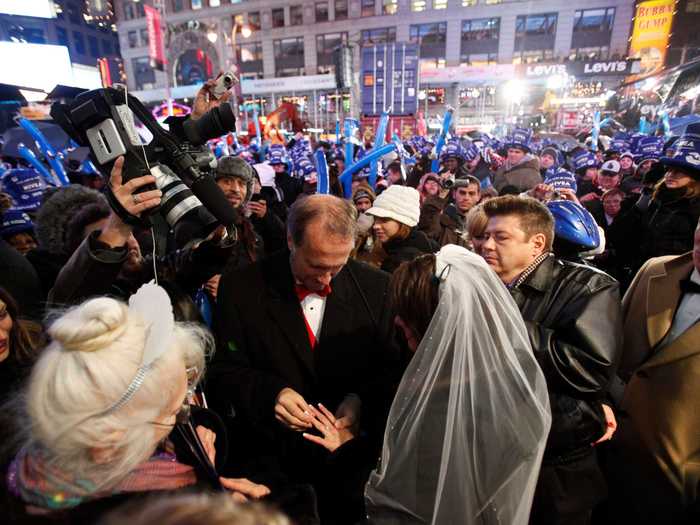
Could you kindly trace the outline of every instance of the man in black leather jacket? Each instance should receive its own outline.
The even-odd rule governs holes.
[[[530,522],[534,524],[589,524],[593,507],[605,497],[607,489],[598,465],[595,444],[611,438],[615,425],[611,410],[603,407],[609,384],[618,364],[621,347],[621,315],[618,283],[608,275],[593,268],[557,259],[550,253],[554,234],[554,221],[546,207],[534,199],[506,196],[487,201],[484,206],[488,221],[482,255],[510,290],[525,320],[533,350],[547,380],[552,414],[552,423],[533,505]]]

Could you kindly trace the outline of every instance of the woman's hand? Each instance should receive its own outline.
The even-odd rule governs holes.
[[[613,411],[611,407],[605,404],[602,404],[603,411],[605,415],[605,418],[607,427],[606,431],[602,437],[592,444],[594,446],[599,444],[605,441],[611,440],[613,435],[617,428],[617,422]]]
[[[349,428],[344,428],[340,429],[336,428],[336,419],[331,412],[326,409],[323,405],[319,403],[319,411],[311,405],[308,406],[312,415],[312,424],[322,435],[323,437],[306,433],[303,433],[303,437],[312,442],[322,446],[331,452],[333,452],[342,445],[354,438],[355,436]]]
[[[215,445],[216,437],[216,433],[203,426],[199,425],[196,428],[197,434],[212,465],[215,465],[216,451]]]
[[[245,478],[228,478],[220,477],[219,479],[223,487],[231,491],[231,495],[234,500],[238,502],[246,502],[250,498],[255,499],[259,499],[270,494],[270,489],[264,485],[254,483]]]

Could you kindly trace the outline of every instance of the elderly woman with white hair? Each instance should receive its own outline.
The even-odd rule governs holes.
[[[125,304],[110,298],[92,299],[67,311],[53,321],[48,331],[52,342],[42,353],[31,374],[25,393],[26,414],[20,422],[27,430],[20,450],[7,471],[10,522],[37,522],[39,516],[52,522],[91,523],[104,511],[136,494],[195,487],[202,482],[201,470],[181,462],[167,438],[173,429],[188,420],[192,391],[204,368],[205,353],[211,345],[210,335],[199,326],[175,323],[167,293],[157,285],[146,285]],[[269,492],[267,488],[247,481],[218,478],[222,487],[233,491],[238,500],[244,496],[261,497]],[[196,441],[212,464],[215,460],[214,433],[198,426]]]

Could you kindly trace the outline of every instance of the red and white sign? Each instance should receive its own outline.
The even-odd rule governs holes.
[[[562,130],[576,130],[580,128],[581,124],[581,116],[580,112],[576,111],[560,111],[559,118],[559,128]]]
[[[160,11],[150,6],[144,6],[146,17],[149,42],[149,56],[153,67],[162,71],[164,70],[164,66],[167,62],[165,55]]]

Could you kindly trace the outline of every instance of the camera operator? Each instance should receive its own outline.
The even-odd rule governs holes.
[[[153,279],[154,263],[151,255],[143,256],[139,244],[134,236],[134,226],[127,224],[112,210],[103,227],[94,231],[81,243],[61,270],[49,295],[49,302],[55,304],[74,304],[92,296],[109,295],[124,299],[128,298],[140,285]],[[192,292],[213,275],[220,272],[231,251],[232,246],[224,247],[220,246],[224,228],[218,228],[208,239],[157,258],[155,265],[160,279],[173,280],[186,292]],[[122,185],[123,157],[119,157],[113,166],[109,183],[114,197],[127,213],[138,217],[161,204],[161,191],[156,189],[137,194],[138,189],[155,182],[155,177],[150,175],[135,178]]]
[[[468,246],[465,234],[465,218],[468,211],[479,202],[481,195],[479,180],[471,175],[465,178],[457,179],[450,188],[443,188],[438,195],[428,197],[423,201],[418,229],[426,234],[431,239],[443,246],[447,244],[455,244],[466,247]]]
[[[286,247],[286,235],[284,226],[279,218],[268,210],[268,203],[262,196],[260,192],[261,188],[256,178],[256,172],[242,158],[227,156],[220,158],[215,173],[215,180],[234,209],[242,211],[238,215],[236,226],[239,241],[233,251],[225,267],[237,269],[260,259],[265,255]],[[256,192],[256,182],[258,186]]]

